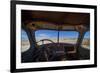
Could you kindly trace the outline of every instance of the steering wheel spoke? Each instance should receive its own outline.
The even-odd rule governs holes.
[[[52,43],[54,43],[52,40],[48,39],[43,39],[39,41],[36,43],[42,42],[42,47],[39,47],[39,50],[43,53],[39,53],[40,56],[38,57],[40,58],[42,54],[42,58],[44,56],[44,57],[46,61],[50,60],[48,61],[52,60],[54,52],[50,49],[53,49],[48,45],[45,44],[44,41],[48,41]],[[55,47],[54,45],[53,47]],[[43,55],[43,54],[44,54],[45,55]]]

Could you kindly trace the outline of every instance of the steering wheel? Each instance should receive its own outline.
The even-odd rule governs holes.
[[[50,46],[45,44],[46,45],[43,45],[44,43],[44,41],[48,41],[52,43],[56,43],[49,39],[43,39],[39,41],[36,43],[42,42],[42,44],[43,46],[39,47],[39,52],[40,50],[39,55],[40,53],[39,58],[40,58],[44,56],[45,60],[46,61],[54,59],[53,58],[53,54],[55,53],[51,50]],[[53,45],[52,45],[53,48],[57,47]]]

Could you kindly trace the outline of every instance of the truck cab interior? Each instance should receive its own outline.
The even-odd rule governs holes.
[[[90,44],[89,38],[85,38],[86,34],[89,33],[90,29],[90,17],[89,13],[85,13],[71,12],[65,12],[47,11],[38,11],[26,10],[22,10],[21,13],[21,29],[23,33],[23,30],[26,34],[30,45],[27,50],[21,52],[21,59],[22,63],[29,62],[43,62],[56,61],[60,61],[81,60],[85,60],[90,59],[90,47],[89,42]],[[85,47],[81,46],[85,44],[88,44],[88,48],[87,45]],[[23,46],[23,42],[22,40],[22,44]],[[21,36],[23,36],[22,34]]]

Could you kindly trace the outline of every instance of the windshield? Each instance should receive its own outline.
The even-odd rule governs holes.
[[[78,32],[74,31],[60,31],[59,34],[59,42],[72,44],[76,44],[77,42],[78,36]]]
[[[48,39],[56,43],[59,43],[57,42],[61,43],[65,43],[76,44],[77,42],[78,36],[78,32],[74,31],[63,31],[49,30],[37,30],[35,33],[36,42],[40,41],[40,42],[36,44],[41,45],[42,43],[43,42],[39,40],[46,39]],[[49,41],[44,41],[44,43],[42,44],[53,43]]]
[[[43,39],[47,39],[51,40],[56,43],[57,41],[57,31],[51,30],[37,30],[35,33],[36,42],[37,42]],[[44,44],[48,43],[52,43],[49,41],[44,41]],[[42,41],[37,44],[39,45],[43,44],[42,43]]]

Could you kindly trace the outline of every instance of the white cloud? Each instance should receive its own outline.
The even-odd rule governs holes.
[[[40,34],[37,36],[44,37],[50,37],[48,35],[44,34]]]
[[[50,38],[48,35],[44,34],[38,34],[36,37],[37,40],[46,39]]]

